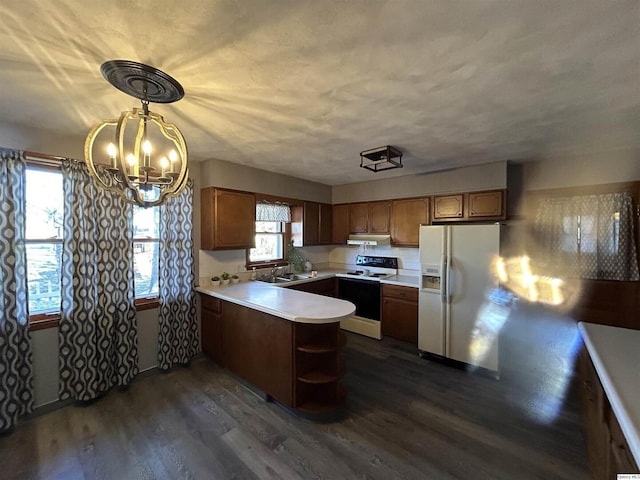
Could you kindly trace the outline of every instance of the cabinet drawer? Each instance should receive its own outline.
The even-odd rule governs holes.
[[[222,309],[222,301],[219,299],[205,294],[201,294],[202,309],[206,309],[211,310],[217,313],[220,313]]]
[[[416,288],[406,287],[394,285],[387,284],[383,284],[382,287],[383,287],[382,292],[383,297],[391,297],[418,302],[418,289]]]

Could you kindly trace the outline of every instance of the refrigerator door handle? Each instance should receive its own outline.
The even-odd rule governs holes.
[[[440,288],[441,294],[441,301],[444,305],[447,303],[448,293],[448,284],[447,286],[448,278],[448,259],[445,254],[442,258],[441,275],[441,284]]]

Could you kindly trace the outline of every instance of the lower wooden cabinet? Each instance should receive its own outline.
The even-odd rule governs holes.
[[[418,325],[418,290],[415,288],[386,284],[382,284],[382,315],[381,324],[382,335],[386,337],[391,337],[417,345]]]
[[[307,414],[320,415],[325,412],[333,410],[344,401],[345,392],[340,382],[344,374],[344,363],[339,353],[340,348],[345,344],[346,338],[340,329],[338,323],[328,324],[315,324],[295,323],[294,328],[295,359],[294,364],[294,407]]]
[[[617,473],[640,473],[639,469],[633,458],[623,433],[608,400],[586,348],[582,349],[579,359],[579,370],[581,385],[582,418],[592,478],[596,480],[615,479]]]
[[[343,361],[339,353],[347,338],[341,331],[339,322],[324,324],[297,323],[230,302],[224,301],[201,293],[202,346],[203,352],[220,363],[230,371],[282,404],[312,420],[328,420],[344,402],[345,392],[341,382],[345,370]]]
[[[222,300],[206,295],[200,295],[201,301],[201,338],[202,352],[221,364],[221,345],[222,307]]]

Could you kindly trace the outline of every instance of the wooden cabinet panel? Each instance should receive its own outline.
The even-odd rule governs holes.
[[[384,284],[382,286],[382,312],[381,327],[383,336],[387,336],[408,342],[417,345],[418,325],[418,290],[415,288]]]
[[[410,199],[393,200],[392,204],[391,215],[391,240],[393,245],[404,246],[419,246],[419,229],[420,225],[429,223],[429,198],[414,198]]]
[[[303,245],[307,246],[314,245],[318,245],[319,241],[320,215],[320,205],[315,202],[308,202],[304,201],[303,226]]]
[[[250,248],[254,246],[255,232],[255,195],[251,193],[209,187],[201,190],[201,248],[205,250]]]
[[[201,302],[201,339],[202,351],[217,362],[221,364],[222,321],[222,308],[220,300],[204,294],[200,294]]]
[[[597,373],[585,348],[580,352],[581,396],[582,407],[581,411],[590,466],[593,474],[593,478],[604,479],[606,474],[608,443],[609,433],[604,420],[609,406]]]
[[[332,205],[328,204],[319,204],[319,244],[324,245],[332,244],[333,213],[333,209]]]
[[[615,415],[612,410],[609,410],[608,426],[610,437],[607,465],[607,478],[611,479],[616,478],[616,474],[623,473],[640,473],[638,466],[634,460],[628,444]]]
[[[377,234],[389,234],[390,228],[390,223],[391,201],[383,201],[381,202],[373,202],[369,203],[368,224],[368,233]]]
[[[349,205],[350,211],[350,226],[349,233],[368,233],[368,225],[369,203],[355,203]]]
[[[223,306],[222,349],[222,356],[225,367],[277,400],[288,406],[293,406],[292,378],[293,374],[293,357],[292,353],[293,337],[293,323],[277,317],[229,302],[224,302]]]
[[[463,218],[464,214],[464,194],[457,194],[453,195],[433,196],[433,208],[432,217],[434,220],[439,219],[448,219]]]
[[[350,231],[350,208],[349,204],[339,204],[337,205],[333,205],[332,210],[333,223],[332,228],[332,243],[342,245],[346,244]]]
[[[493,191],[475,192],[468,193],[468,218],[485,217],[489,217],[497,219],[501,219],[505,217],[504,202],[504,192],[501,190],[497,190]]]

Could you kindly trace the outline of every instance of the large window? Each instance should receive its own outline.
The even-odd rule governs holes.
[[[550,269],[556,270],[555,276],[567,276],[591,279],[633,281],[639,279],[636,255],[632,197],[627,192],[603,194],[545,198],[541,200],[536,217],[536,234],[542,248],[541,257]]]
[[[137,298],[154,298],[158,296],[159,238],[159,207],[153,207],[145,208],[133,206],[133,218],[134,228],[133,237],[135,296]]]
[[[273,222],[259,221],[255,223],[255,232],[256,230],[255,243],[256,247],[249,250],[249,263],[272,262],[284,261],[284,231],[282,222]]]
[[[61,169],[55,168],[28,166],[26,173],[26,233],[27,274],[30,315],[38,320],[48,315],[56,315],[60,312],[61,296],[60,292],[62,259],[63,221],[63,186]],[[159,236],[159,207],[143,208],[136,206],[129,210],[133,212],[133,240],[135,295],[136,300],[158,298]]]
[[[35,168],[29,167],[26,172],[26,244],[29,309],[30,314],[34,315],[59,312],[61,300],[60,291],[60,281],[62,250],[63,220],[63,192],[61,171],[57,169]]]

